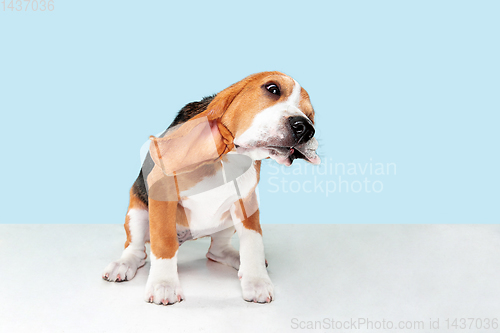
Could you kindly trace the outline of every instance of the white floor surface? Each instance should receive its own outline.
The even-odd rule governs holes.
[[[205,256],[210,240],[206,238],[183,244],[179,251],[179,275],[186,299],[181,303],[169,306],[158,306],[142,301],[149,268],[149,260],[132,281],[112,283],[101,280],[101,272],[109,262],[119,258],[126,237],[121,225],[0,225],[0,332],[298,332],[384,332],[389,330],[376,328],[378,322],[409,325],[414,328],[389,331],[414,332],[496,332],[500,329],[484,329],[486,321],[500,318],[500,225],[263,225],[263,231],[270,276],[275,286],[276,300],[270,304],[246,303],[242,298],[236,269],[206,260]],[[454,318],[479,318],[483,329],[447,329],[447,318],[452,325]],[[353,321],[356,329],[330,329],[332,319],[339,322]],[[359,324],[359,317],[372,322],[373,330]],[[439,329],[431,329],[429,321],[439,320]],[[420,321],[424,323],[424,327],[417,329]]]

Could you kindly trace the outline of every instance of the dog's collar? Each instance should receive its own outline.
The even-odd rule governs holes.
[[[219,158],[221,157],[230,151],[234,148],[234,137],[230,130],[222,123],[221,119],[217,119],[217,124],[218,130],[221,135],[222,140],[226,147],[223,151],[219,156]]]

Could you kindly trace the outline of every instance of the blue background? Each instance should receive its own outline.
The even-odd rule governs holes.
[[[78,1],[55,1],[54,12],[0,10],[0,89],[2,164],[1,223],[123,223],[130,188],[140,169],[139,150],[149,135],[164,131],[182,105],[221,90],[251,73],[275,69],[293,76],[309,92],[316,114],[320,156],[331,163],[396,163],[397,174],[368,177],[383,182],[382,193],[325,192],[273,192],[272,177],[300,184],[313,179],[312,174],[286,175],[265,163],[260,188],[262,223],[495,223],[499,222],[499,129],[500,93],[499,1],[254,1],[250,2]],[[339,175],[327,174],[317,180],[336,181]],[[365,177],[343,175],[351,182]],[[294,168],[305,166],[301,160]]]

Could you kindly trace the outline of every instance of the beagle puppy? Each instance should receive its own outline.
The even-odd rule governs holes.
[[[258,208],[257,187],[262,159],[270,158],[283,165],[290,166],[295,159],[299,158],[318,165],[320,160],[316,153],[318,144],[314,136],[314,111],[307,92],[294,79],[280,72],[261,72],[247,77],[215,95],[187,104],[178,114],[168,129],[158,137],[150,137],[149,148],[138,177],[130,190],[130,201],[124,225],[127,237],[122,257],[106,266],[102,278],[113,283],[132,279],[138,269],[145,264],[146,254],[145,243],[149,241],[151,249],[151,266],[144,297],[145,301],[165,305],[180,302],[184,297],[177,271],[177,255],[179,246],[185,241],[207,236],[211,236],[211,245],[206,255],[208,259],[234,267],[238,272],[244,300],[261,303],[270,303],[274,298],[274,288],[267,271]],[[240,251],[233,248],[230,241],[236,231],[240,240]]]

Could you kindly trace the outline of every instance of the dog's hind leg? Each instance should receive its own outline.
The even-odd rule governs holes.
[[[240,256],[238,251],[233,247],[231,243],[231,239],[235,232],[235,229],[232,225],[232,227],[224,229],[211,235],[211,244],[206,256],[210,260],[214,261],[231,266],[238,270],[240,265]]]
[[[130,197],[130,202],[124,227],[126,231],[127,237],[125,244],[125,248],[120,258],[116,261],[110,263],[105,269],[102,275],[103,279],[112,282],[119,282],[132,279],[135,275],[138,268],[142,267],[145,263],[146,256],[145,247],[145,242],[149,240],[149,217],[148,208],[131,190]]]

